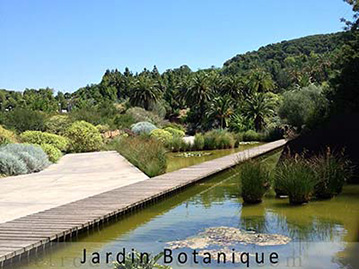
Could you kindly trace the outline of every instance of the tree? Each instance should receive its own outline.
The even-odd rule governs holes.
[[[228,95],[224,95],[226,96],[222,96],[214,98],[212,103],[210,105],[206,114],[206,115],[209,119],[214,118],[214,119],[218,119],[220,123],[220,128],[223,129],[227,126],[228,126],[228,120],[231,116],[233,113],[233,99]]]
[[[272,79],[271,75],[265,71],[260,69],[255,69],[257,70],[253,70],[249,76],[249,80],[248,85],[251,91],[254,92],[265,92],[274,90],[275,86],[274,82]]]
[[[266,118],[274,115],[274,103],[272,99],[266,93],[260,92],[255,92],[252,96],[248,98],[247,102],[245,103],[244,110],[246,117],[253,120],[256,131],[262,131],[264,127]]]
[[[132,85],[132,89],[130,93],[130,103],[135,106],[141,106],[147,110],[151,107],[150,106],[159,101],[162,95],[162,92],[159,83],[150,79],[149,77],[142,75],[137,78]]]

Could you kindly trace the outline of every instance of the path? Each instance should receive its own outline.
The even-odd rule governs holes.
[[[157,200],[217,173],[233,166],[239,161],[241,161],[262,155],[278,148],[285,144],[285,140],[280,140],[269,143],[240,152],[168,173],[146,180],[122,187],[115,188],[109,191],[56,207],[0,224],[0,265],[10,261],[15,257],[21,257],[22,254],[41,247],[45,247],[48,243],[57,240],[65,240],[68,236],[85,230],[100,224],[104,221],[123,214]],[[94,169],[92,160],[88,160],[87,167],[99,176],[98,170]],[[76,174],[92,179],[92,175],[83,169],[82,173]],[[102,182],[102,178],[96,178]],[[101,166],[96,167],[103,169]]]
[[[59,162],[38,173],[4,178],[0,178],[0,223],[8,221],[51,208],[55,207],[114,189],[148,179],[149,178],[115,151],[109,151],[103,152],[72,154],[65,155]]]

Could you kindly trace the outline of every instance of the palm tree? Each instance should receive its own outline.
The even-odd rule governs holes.
[[[245,84],[243,78],[239,76],[233,75],[231,75],[226,78],[224,86],[224,94],[228,94],[229,95],[234,99],[236,100],[242,98],[244,94],[243,91],[245,87]]]
[[[249,76],[249,80],[248,85],[251,91],[254,92],[265,92],[274,90],[275,86],[275,84],[271,76],[268,72],[265,71],[260,69],[255,69],[257,70],[253,70]]]
[[[231,116],[233,113],[233,99],[228,95],[224,95],[226,96],[218,97],[214,98],[213,101],[209,107],[208,111],[205,115],[209,118],[214,118],[219,119],[220,123],[220,128],[223,129],[227,126],[228,126],[228,120]]]
[[[133,82],[132,89],[132,90],[130,94],[130,103],[133,105],[137,106],[141,106],[147,110],[149,109],[150,105],[154,104],[155,103],[161,98],[162,94],[162,92],[161,85],[157,82],[153,80],[146,76],[140,76]]]
[[[273,100],[265,93],[260,92],[256,92],[249,98],[248,99],[244,107],[244,110],[246,117],[253,120],[256,131],[260,131],[263,130],[266,118],[272,116],[274,113],[274,108],[275,104]]]

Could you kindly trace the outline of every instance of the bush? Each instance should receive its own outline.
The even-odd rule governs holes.
[[[69,143],[68,139],[59,135],[38,131],[24,131],[20,136],[21,140],[26,143],[41,145],[42,144],[49,144],[55,147],[61,151],[66,151],[68,148]]]
[[[132,124],[131,131],[134,133],[139,135],[140,134],[150,134],[151,131],[158,128],[156,126],[149,122],[139,122],[133,125]]]
[[[327,199],[339,194],[342,190],[344,184],[351,176],[351,171],[349,163],[344,157],[337,154],[331,153],[329,149],[327,153],[315,156],[311,159],[311,163],[314,169],[316,179],[315,192],[315,196],[322,199]]]
[[[62,156],[62,152],[57,148],[52,145],[48,144],[42,144],[40,145],[43,150],[47,155],[50,161],[54,163],[58,161]]]
[[[165,129],[168,127],[170,127],[174,129],[179,130],[185,133],[186,131],[185,127],[182,125],[177,123],[171,122],[164,125]]]
[[[63,135],[68,127],[71,125],[71,121],[69,117],[66,115],[54,115],[47,120],[45,124],[45,128],[47,132],[60,135]]]
[[[166,150],[163,144],[159,141],[155,139],[142,136],[137,136],[133,137],[122,137],[118,139],[115,139],[108,144],[107,148],[112,149],[117,151],[129,161],[150,177],[156,176],[162,174],[166,172],[167,165],[166,156]]]
[[[4,144],[13,143],[17,142],[16,136],[13,132],[8,130],[4,128],[0,125],[0,145]]]
[[[49,164],[48,158],[44,151],[37,145],[19,144],[8,144],[0,148],[0,152],[8,154],[16,158],[21,164],[21,162],[25,164],[26,171],[25,172],[21,169],[22,165],[14,164],[19,167],[18,173],[13,173],[9,174],[5,173],[6,175],[10,175],[21,174],[31,172],[37,172],[42,170],[47,167],[50,163]],[[8,158],[11,162],[10,165],[13,165],[12,158],[10,157]],[[12,166],[8,167],[8,171],[12,171]]]
[[[127,114],[119,114],[121,115],[116,115],[114,119],[114,125],[118,128],[122,129],[125,128],[129,128],[136,122],[134,118],[131,115]]]
[[[150,111],[148,111],[140,107],[131,107],[133,108],[129,108],[126,112],[126,115],[128,115],[132,117],[135,121],[136,122],[149,122],[157,126],[162,126],[163,122],[163,119],[157,115],[157,114]]]
[[[10,127],[15,129],[19,132],[23,132],[27,130],[33,130],[44,131],[45,127],[45,121],[46,117],[44,113],[42,112],[23,109],[15,109],[15,110],[8,112],[5,120],[7,128],[8,127]]]
[[[270,175],[269,171],[266,166],[262,164],[258,161],[248,161],[240,166],[240,173],[242,193],[242,197],[245,203],[258,203],[262,201],[262,197],[269,188],[270,184]]]
[[[311,167],[302,157],[297,156],[293,158],[288,157],[279,163],[275,171],[275,188],[282,190],[289,195],[289,199],[291,204],[302,204],[308,202],[313,194],[316,183],[316,178],[313,170]]]
[[[284,130],[282,128],[278,127],[274,127],[265,131],[263,135],[262,140],[266,142],[269,142],[281,139],[283,139],[284,135]]]
[[[170,142],[173,138],[173,135],[169,132],[165,130],[161,129],[155,129],[150,132],[150,136],[160,141],[165,144],[170,143]]]
[[[233,136],[235,140],[235,144],[234,147],[239,147],[241,141],[242,143],[243,139],[243,134],[241,133],[234,133]]]
[[[261,141],[262,139],[261,134],[256,132],[253,130],[249,130],[244,133],[243,134],[243,141]]]
[[[87,122],[83,121],[75,121],[66,131],[66,135],[69,139],[70,143],[70,151],[75,152],[86,152],[99,150],[102,146],[102,141],[103,143],[102,137],[100,133],[95,126]]]
[[[174,136],[169,143],[166,144],[166,147],[170,150],[174,152],[185,151],[189,150],[191,149],[191,145],[185,141],[184,140],[182,137]]]
[[[164,129],[164,130],[169,132],[174,136],[183,137],[185,136],[185,132],[171,127],[167,127],[165,128]]]
[[[107,124],[100,124],[96,125],[96,127],[100,133],[104,133],[110,131],[110,126]]]
[[[195,135],[193,147],[196,150],[203,150],[205,144],[204,137],[202,134],[199,133]]]
[[[232,134],[224,130],[214,130],[204,134],[204,149],[210,150],[215,149],[220,149],[233,148],[235,144],[235,140]]]
[[[0,175],[5,175],[9,176],[13,175],[26,174],[28,171],[26,165],[22,160],[15,156],[7,152],[1,152],[0,150]]]

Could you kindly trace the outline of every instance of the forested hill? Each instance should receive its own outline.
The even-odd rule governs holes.
[[[246,54],[238,54],[224,63],[223,68],[223,72],[227,74],[235,74],[258,67],[270,68],[277,67],[283,68],[287,65],[286,58],[289,62],[288,57],[303,57],[301,58],[309,57],[313,54],[329,54],[340,49],[348,35],[346,32],[337,32],[339,33],[313,35],[287,41],[271,44],[261,47],[257,50],[245,53]]]

